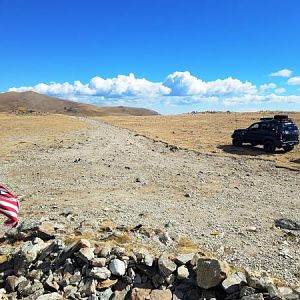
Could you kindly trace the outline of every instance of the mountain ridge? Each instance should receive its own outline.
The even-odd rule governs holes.
[[[54,113],[70,115],[87,116],[104,116],[117,115],[115,116],[126,115],[141,116],[156,115],[160,114],[155,111],[148,109],[135,107],[117,106],[99,106],[77,102],[49,96],[31,91],[26,92],[10,92],[0,93],[0,112],[17,113]]]

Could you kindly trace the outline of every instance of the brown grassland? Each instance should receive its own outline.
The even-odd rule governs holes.
[[[66,133],[72,131],[77,131],[87,126],[85,122],[82,122],[75,118],[68,116],[53,114],[35,115],[31,114],[27,115],[21,115],[0,113],[0,126],[1,130],[0,141],[0,155],[2,159],[8,159],[12,157],[15,151],[35,147],[47,147],[55,145],[64,139]]]
[[[125,128],[155,140],[159,140],[179,147],[189,149],[201,153],[221,156],[246,157],[252,157],[274,161],[277,167],[283,167],[295,170],[300,170],[300,146],[297,146],[293,151],[286,153],[282,150],[277,150],[275,154],[267,155],[262,149],[262,147],[254,147],[246,146],[242,148],[236,148],[231,145],[231,135],[234,129],[239,128],[245,128],[265,116],[271,116],[277,113],[271,112],[248,112],[244,113],[224,112],[205,112],[201,113],[176,115],[172,116],[158,116],[136,117],[131,116],[121,117],[105,117],[101,119],[116,126]],[[300,113],[289,113],[289,116],[300,126]]]

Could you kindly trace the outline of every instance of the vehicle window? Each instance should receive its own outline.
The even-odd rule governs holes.
[[[250,130],[254,130],[259,128],[259,123],[254,123],[256,124],[252,124],[249,128]]]
[[[287,123],[283,125],[282,128],[283,130],[290,131],[297,131],[298,129],[296,125],[292,123]]]
[[[267,130],[268,128],[268,124],[264,123],[260,123],[259,128],[263,130]]]

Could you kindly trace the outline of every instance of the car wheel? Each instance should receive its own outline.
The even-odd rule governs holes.
[[[291,146],[287,146],[283,147],[284,151],[287,152],[291,151],[295,148],[294,147],[292,144]]]
[[[242,144],[242,140],[238,138],[234,138],[232,141],[232,144],[236,147],[241,147],[243,143]]]
[[[270,153],[274,153],[276,149],[276,147],[274,143],[275,142],[270,141],[266,141],[264,144],[264,148],[265,152]]]

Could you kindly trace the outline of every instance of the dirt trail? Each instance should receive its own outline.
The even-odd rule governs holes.
[[[0,161],[1,172],[0,179],[19,195],[27,195],[21,205],[23,218],[42,216],[59,216],[63,208],[77,209],[83,217],[90,219],[107,217],[120,225],[136,225],[141,223],[145,226],[163,228],[167,223],[171,232],[192,238],[203,248],[214,251],[235,265],[257,269],[265,269],[291,282],[296,282],[300,273],[299,258],[300,260],[299,231],[289,235],[280,229],[274,228],[274,219],[285,217],[300,222],[300,206],[299,193],[300,173],[282,169],[276,169],[271,162],[261,160],[200,155],[187,151],[172,151],[164,145],[134,134],[125,129],[120,129],[98,121],[85,119],[90,125],[75,134],[66,134],[65,141],[51,147],[36,147],[29,150],[19,151],[17,157],[9,161]]]

